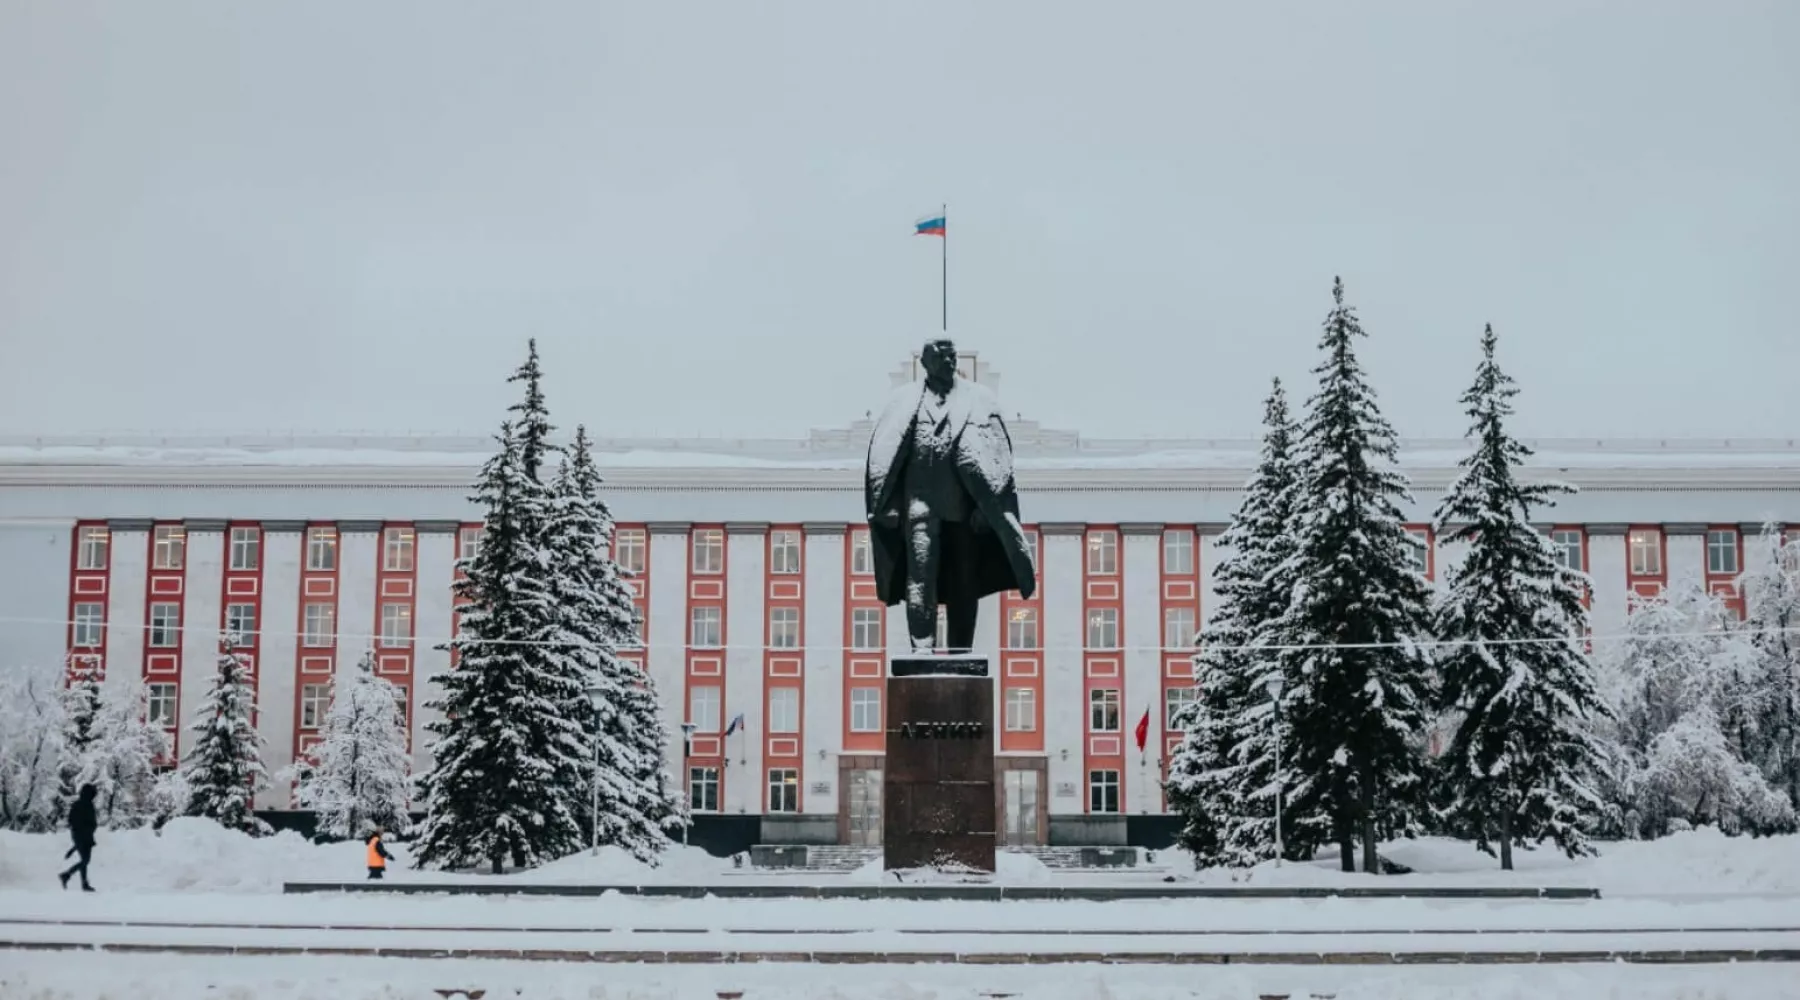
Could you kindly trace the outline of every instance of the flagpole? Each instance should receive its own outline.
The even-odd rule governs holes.
[[[947,203],[943,203],[941,217],[944,225],[944,232],[942,236],[941,259],[942,272],[941,277],[941,331],[947,334],[947,248],[948,238],[947,215]]]

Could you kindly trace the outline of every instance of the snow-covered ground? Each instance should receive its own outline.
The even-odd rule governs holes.
[[[353,880],[363,875],[361,844],[314,845],[290,834],[255,841],[199,820],[175,820],[162,831],[103,832],[93,874],[99,893],[63,892],[54,880],[66,845],[62,837],[0,833],[0,940],[29,944],[318,948],[399,948],[616,952],[729,952],[997,956],[1013,953],[1232,954],[1232,967],[907,965],[652,965],[284,956],[231,957],[109,952],[0,951],[0,998],[428,998],[438,989],[480,987],[490,996],[684,1000],[743,989],[744,1000],[870,997],[957,1000],[1007,992],[1025,1000],[1248,998],[1274,993],[1333,993],[1338,998],[1749,1000],[1800,997],[1793,964],[1673,967],[1583,966],[1444,968],[1283,967],[1234,964],[1277,953],[1370,952],[1687,950],[1800,947],[1800,836],[1755,840],[1698,830],[1654,842],[1606,845],[1600,858],[1574,862],[1541,852],[1522,853],[1520,871],[1504,874],[1466,844],[1435,840],[1391,844],[1384,854],[1419,871],[1399,878],[1338,873],[1327,863],[1262,868],[1241,877],[1251,884],[1585,885],[1601,888],[1601,900],[1139,900],[1102,903],[600,897],[281,895],[284,880]],[[676,848],[653,870],[615,851],[575,856],[534,871],[496,877],[511,882],[715,884],[739,879],[855,882],[882,877],[874,868],[842,875],[754,873],[695,849]],[[1049,872],[1030,857],[1006,855],[1001,882],[1147,882],[1167,877],[1229,885],[1230,872],[1192,872],[1180,852],[1159,852],[1157,870],[1093,875]],[[399,867],[392,879],[440,881],[446,876]]]
[[[1502,872],[1495,861],[1466,843],[1432,838],[1388,844],[1382,854],[1415,870],[1410,876],[1382,876],[1339,872],[1331,858],[1304,865],[1264,865],[1247,873],[1216,870],[1197,872],[1179,851],[1159,851],[1153,868],[1109,873],[1053,873],[1031,857],[1002,853],[998,883],[1143,884],[1170,877],[1194,884],[1328,886],[1366,885],[1549,886],[1597,887],[1608,898],[1644,896],[1800,895],[1800,836],[1764,838],[1729,837],[1705,828],[1653,841],[1600,844],[1600,857],[1571,861],[1552,851],[1520,851],[1515,872]],[[359,842],[317,846],[291,833],[255,840],[198,819],[176,819],[160,831],[102,831],[91,874],[96,886],[109,892],[279,893],[285,881],[355,881],[363,877],[364,848]],[[646,867],[618,850],[605,849],[597,856],[582,853],[530,871],[502,875],[454,875],[408,868],[406,846],[400,843],[390,881],[514,881],[523,883],[704,885],[751,880],[762,882],[868,882],[882,879],[878,865],[847,874],[780,873],[743,868],[694,848],[671,847],[658,867]],[[57,890],[54,873],[62,867],[67,835],[28,835],[0,831],[0,892]]]
[[[1447,968],[1333,968],[1074,966],[993,968],[861,965],[855,967],[787,964],[720,966],[614,965],[361,959],[238,958],[194,960],[155,956],[37,954],[8,954],[0,965],[0,1000],[439,1000],[439,990],[479,989],[491,1000],[716,1000],[741,992],[742,1000],[980,1000],[1008,995],[1016,1000],[1254,1000],[1261,996],[1331,996],[1338,1000],[1792,1000],[1797,994],[1794,969],[1783,965],[1720,967],[1579,966]]]

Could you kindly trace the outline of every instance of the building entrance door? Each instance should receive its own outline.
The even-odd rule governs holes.
[[[1002,842],[1010,846],[1034,846],[1039,844],[1039,802],[1043,772],[1035,770],[1008,770],[1003,772],[1004,786],[1004,826]]]
[[[882,813],[883,791],[883,771],[879,769],[853,769],[848,772],[848,828],[850,845],[877,846],[882,845],[883,821]]]

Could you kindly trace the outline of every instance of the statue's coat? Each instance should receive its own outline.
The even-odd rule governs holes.
[[[954,433],[954,465],[961,483],[972,500],[976,544],[974,580],[979,597],[1012,589],[1028,599],[1035,591],[1035,570],[1019,516],[1011,442],[994,394],[984,386],[957,377],[947,400]],[[879,599],[889,606],[904,603],[906,594],[904,498],[896,495],[912,445],[912,427],[926,386],[922,380],[895,389],[875,423],[867,462],[865,494],[876,588]],[[944,562],[939,563],[940,580],[946,572]]]

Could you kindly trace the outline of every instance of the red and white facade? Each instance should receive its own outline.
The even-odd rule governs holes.
[[[182,734],[212,675],[221,631],[244,635],[270,770],[280,769],[317,739],[332,675],[373,649],[377,670],[403,692],[418,765],[429,761],[426,701],[432,677],[451,668],[456,562],[480,544],[479,515],[465,499],[487,443],[475,440],[320,441],[138,443],[129,453],[94,442],[0,442],[0,647],[6,663],[68,659],[72,669],[137,670],[150,686],[152,715]],[[790,442],[599,442],[607,499],[619,521],[614,555],[628,571],[646,644],[627,653],[656,682],[670,733],[669,757],[698,811],[762,817],[765,841],[870,843],[879,835],[884,659],[907,644],[903,610],[878,603],[861,512],[861,458],[867,423]],[[1019,422],[1013,428],[1021,500],[1040,575],[1035,595],[999,594],[984,603],[976,645],[991,661],[1007,841],[1122,843],[1127,818],[1163,813],[1162,765],[1179,736],[1168,723],[1192,692],[1188,645],[1209,614],[1221,535],[1256,456],[1256,442],[1097,442]],[[1742,608],[1735,587],[1764,521],[1800,522],[1800,449],[1785,442],[1576,442],[1538,441],[1538,468],[1582,489],[1549,513],[1543,526],[1569,563],[1590,573],[1594,632],[1617,632],[1631,600],[1689,574]],[[1464,446],[1457,440],[1406,445],[1401,462],[1413,478],[1420,573],[1440,582],[1458,555],[1425,526]],[[262,804],[282,808],[287,791],[273,789]]]

